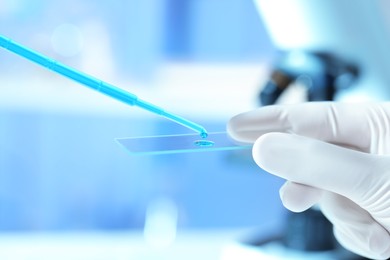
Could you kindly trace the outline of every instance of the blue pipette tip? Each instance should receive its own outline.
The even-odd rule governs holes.
[[[208,136],[207,132],[204,131],[200,133],[201,138],[205,139],[205,138],[209,137]]]

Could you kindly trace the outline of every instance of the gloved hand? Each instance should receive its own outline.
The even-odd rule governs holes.
[[[226,129],[232,138],[243,143],[253,143],[253,157],[256,163],[266,171],[287,180],[280,191],[281,199],[285,207],[294,212],[301,212],[318,203],[325,216],[333,223],[335,236],[344,247],[367,258],[382,259],[390,258],[390,103],[356,104],[347,104],[331,102],[310,102],[296,105],[278,105],[264,107],[232,117]]]

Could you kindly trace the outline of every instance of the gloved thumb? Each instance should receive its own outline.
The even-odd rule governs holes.
[[[262,168],[270,173],[290,181],[319,189],[333,192],[349,198],[359,204],[362,203],[368,190],[377,182],[377,178],[372,177],[373,168],[379,164],[373,161],[378,159],[378,156],[352,150],[306,137],[282,133],[269,133],[260,137],[255,143],[253,147],[253,157],[256,163]]]

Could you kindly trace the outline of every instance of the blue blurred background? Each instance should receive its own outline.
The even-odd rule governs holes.
[[[265,173],[252,162],[250,152],[222,152],[134,157],[128,155],[115,143],[114,138],[152,135],[188,133],[187,129],[139,110],[119,103],[45,70],[1,49],[0,59],[0,231],[82,230],[140,230],[144,228],[148,208],[156,201],[167,200],[177,212],[177,221],[179,229],[229,228],[252,227],[281,222],[284,212],[280,204],[277,191],[282,181]],[[0,33],[69,65],[124,88],[146,99],[202,124],[210,131],[224,131],[227,120],[236,113],[256,107],[256,93],[266,62],[272,59],[276,51],[251,0],[140,0],[96,1],[0,0]]]
[[[271,236],[284,228],[287,213],[280,203],[278,190],[284,181],[266,173],[254,164],[249,150],[131,157],[115,142],[115,138],[190,133],[188,129],[134,107],[127,106],[35,65],[0,48],[0,259],[95,259],[218,259],[221,247],[239,240],[242,229],[256,235]],[[390,43],[389,3],[385,0],[373,1],[325,0],[315,2],[303,0],[286,1],[236,0],[55,0],[0,0],[0,34],[10,38],[70,66],[125,89],[148,101],[200,124],[210,131],[224,131],[227,121],[235,114],[258,107],[260,87],[264,86],[282,53],[292,51],[325,51],[353,62],[359,69],[359,76],[353,87],[336,90],[335,101],[376,101],[390,99],[390,60],[386,54]],[[298,82],[286,103],[305,101]],[[239,253],[236,258],[231,253],[236,247],[230,247],[225,259],[251,259]],[[163,251],[174,243],[181,245],[171,252]]]

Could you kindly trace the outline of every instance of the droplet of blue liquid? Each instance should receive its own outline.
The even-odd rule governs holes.
[[[206,138],[207,138],[208,135],[207,132],[203,132],[200,134],[201,138],[205,139]]]
[[[202,140],[197,140],[193,143],[197,146],[202,147],[210,147],[214,145],[214,142],[209,140],[206,140],[207,136],[208,138],[208,134],[205,130],[200,133],[200,138],[201,136]]]
[[[209,140],[204,140],[205,139],[201,140],[197,140],[193,143],[197,146],[202,147],[210,147],[214,145],[214,142]]]

